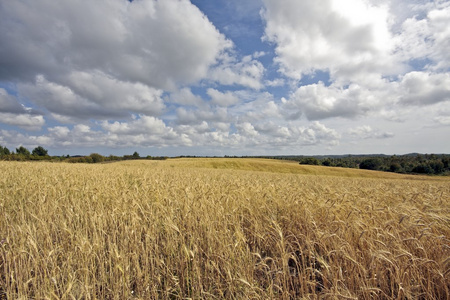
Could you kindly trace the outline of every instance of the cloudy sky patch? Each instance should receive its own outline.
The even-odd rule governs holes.
[[[238,1],[174,0],[124,0],[74,1],[26,0],[16,1],[0,0],[0,145],[14,149],[21,145],[31,148],[40,145],[49,149],[50,154],[130,154],[137,150],[142,155],[223,155],[320,154],[371,153],[401,154],[411,152],[450,153],[450,112],[450,1],[354,0],[350,1],[326,0],[322,2],[261,0]]]

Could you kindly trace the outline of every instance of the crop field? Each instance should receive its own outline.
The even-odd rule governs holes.
[[[307,166],[285,161],[250,159],[211,158],[207,159],[169,159],[165,161],[136,160],[105,164],[78,164],[39,162],[0,162],[0,299],[314,299],[450,299],[450,178],[409,176],[371,171]]]

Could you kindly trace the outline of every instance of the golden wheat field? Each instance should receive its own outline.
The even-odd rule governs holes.
[[[305,166],[290,162],[258,159],[224,159],[171,159],[164,161],[130,161],[106,164],[77,164],[38,162],[0,162],[0,299],[427,299],[450,299],[450,177],[419,177],[358,170]]]

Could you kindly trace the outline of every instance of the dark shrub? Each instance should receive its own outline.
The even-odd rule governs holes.
[[[102,162],[106,159],[103,156],[97,153],[93,153],[88,157],[86,157],[87,162],[90,162],[88,161],[89,159],[87,158],[90,158],[91,162],[96,163]]]
[[[300,164],[309,165],[320,165],[320,164],[319,160],[313,157],[306,157],[308,158],[303,158],[300,162]]]
[[[374,170],[378,170],[381,168],[382,164],[381,160],[377,158],[370,158],[363,160],[360,164],[360,169]]]

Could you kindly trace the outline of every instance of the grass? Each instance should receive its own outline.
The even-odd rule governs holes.
[[[358,170],[305,166],[283,161],[252,159],[171,159],[164,161],[125,161],[120,163],[95,165],[36,162],[0,162],[0,261],[0,299],[232,299],[309,298],[342,299],[448,299],[450,295],[450,179],[443,177],[418,177]]]

